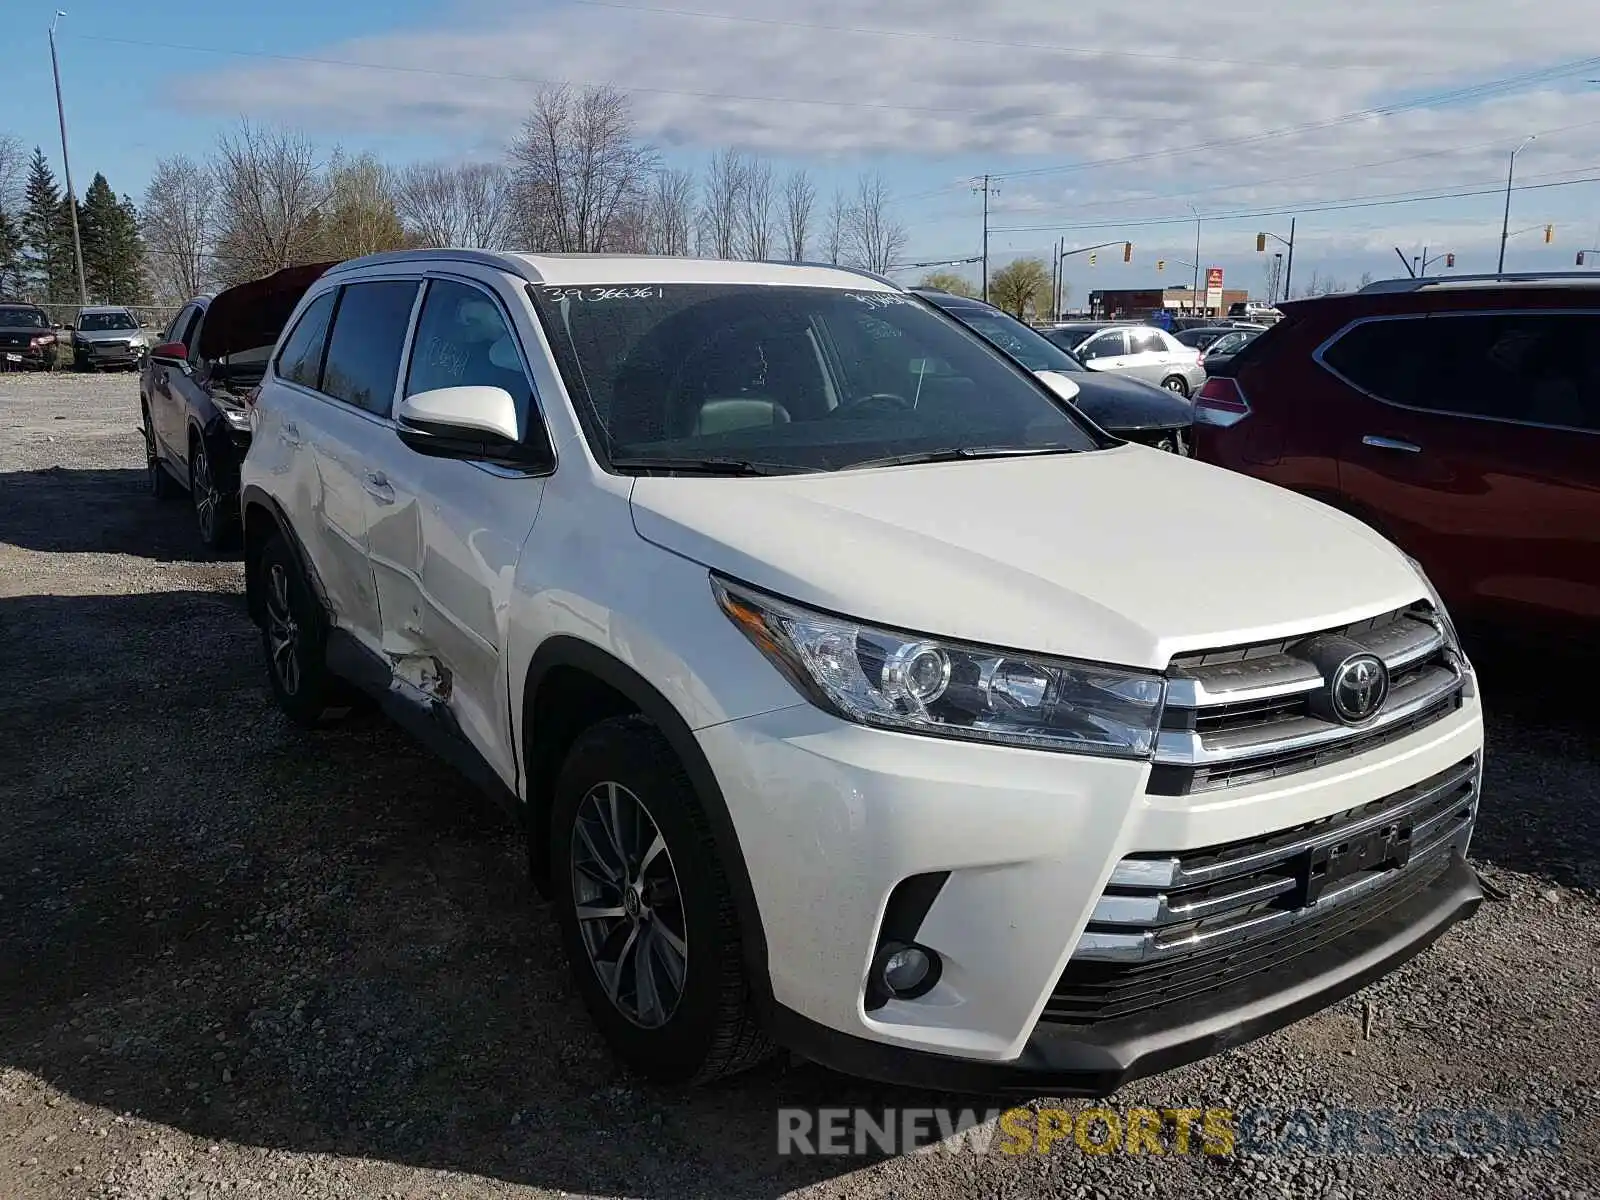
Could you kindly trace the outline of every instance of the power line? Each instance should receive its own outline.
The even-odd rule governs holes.
[[[874,102],[697,91],[504,74],[367,62],[318,56],[294,55],[223,47],[192,45],[99,35],[77,34],[74,39],[154,49],[221,55],[429,76],[531,84],[541,86],[609,87],[625,93],[680,96],[700,99],[793,105],[817,106],[971,116],[972,107],[936,107]]]
[[[1529,72],[1455,89],[1427,94],[1407,100],[1350,112],[1324,120],[1276,128],[1248,135],[1070,164],[993,173],[997,179],[1031,178],[1049,174],[1070,173],[1259,143],[1337,127],[1368,119],[1387,116],[1406,111],[1506,92],[1532,83],[1554,80],[1600,65],[1600,57],[1588,57]]]
[[[694,19],[912,40],[946,42],[963,45],[1027,50],[1078,56],[1259,67],[1276,70],[1348,72],[1353,70],[1378,71],[1393,69],[1391,65],[1331,65],[1310,67],[1288,60],[1227,59],[1208,55],[1170,54],[965,36],[960,35],[833,24],[625,3],[614,0],[571,0],[574,5]],[[1411,72],[1412,75],[1443,75],[1447,72]]]
[[[1315,204],[1296,204],[1247,210],[1236,210],[1207,214],[1204,219],[1212,222],[1310,213],[1386,207],[1428,201],[1478,197],[1486,195],[1500,196],[1505,190],[1503,185],[1478,189],[1399,195],[1386,199],[1357,197]],[[1070,229],[1079,230],[1144,227],[1189,223],[1195,219],[1191,213],[1186,215],[1093,222],[1064,222],[993,229],[993,233],[1044,232]],[[1577,178],[1537,184],[1518,184],[1513,191],[1542,190],[1600,182],[1600,175],[1590,175]]]

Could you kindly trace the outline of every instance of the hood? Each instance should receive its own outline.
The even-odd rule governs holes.
[[[188,348],[194,356],[213,361],[231,354],[274,345],[297,304],[311,285],[336,263],[330,261],[286,268],[266,277],[235,286],[217,294],[208,304],[197,346]]]
[[[808,605],[877,623],[976,643],[1158,669],[1175,653],[1285,638],[1391,611],[1423,597],[1425,589],[1401,553],[1357,520],[1275,486],[1182,457],[1130,444],[1098,452],[759,478],[640,477],[631,492],[635,527],[643,539],[708,567]]]
[[[1101,427],[1112,433],[1152,429],[1187,428],[1193,421],[1192,402],[1168,390],[1130,377],[1103,372],[1073,376],[1079,387],[1079,394],[1074,403]]]

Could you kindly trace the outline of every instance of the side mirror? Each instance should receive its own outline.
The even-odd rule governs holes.
[[[149,351],[152,358],[182,361],[187,361],[188,352],[186,346],[180,342],[171,342],[158,345]]]
[[[1036,373],[1038,378],[1059,397],[1069,402],[1075,402],[1080,393],[1080,386],[1062,373],[1048,370],[1043,370]]]
[[[61,327],[68,332],[74,331],[76,327],[74,323],[68,322]]]
[[[553,459],[547,443],[541,437],[535,445],[521,441],[516,401],[505,389],[488,386],[467,386],[436,389],[403,398],[397,414],[398,433],[402,441],[415,452],[432,457],[485,461],[520,466],[545,466]]]

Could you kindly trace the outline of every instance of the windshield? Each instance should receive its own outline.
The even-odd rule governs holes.
[[[530,291],[591,444],[598,454],[643,470],[653,461],[740,463],[781,470],[837,470],[890,458],[959,450],[988,453],[1095,449],[1098,441],[1046,389],[975,336],[903,293],[762,285],[689,284],[580,288],[530,285]]]
[[[0,307],[0,326],[15,328],[45,328],[47,323],[43,312],[36,309],[13,307]]]
[[[1235,353],[1256,336],[1254,332],[1237,332],[1226,334],[1216,339],[1210,347],[1210,356],[1221,356]]]
[[[1005,313],[971,308],[943,310],[1033,371],[1055,371],[1065,373],[1086,373],[1086,369],[1064,350],[1024,323]]]
[[[88,332],[92,331],[133,330],[139,328],[131,315],[125,312],[100,312],[98,313],[85,313],[81,315],[78,327],[80,331]]]

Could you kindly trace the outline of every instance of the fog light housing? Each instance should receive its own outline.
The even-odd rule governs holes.
[[[871,975],[871,982],[875,989],[887,997],[906,1000],[915,999],[928,993],[937,983],[942,971],[941,961],[937,953],[925,947],[913,944],[890,942],[881,946],[874,959]]]

